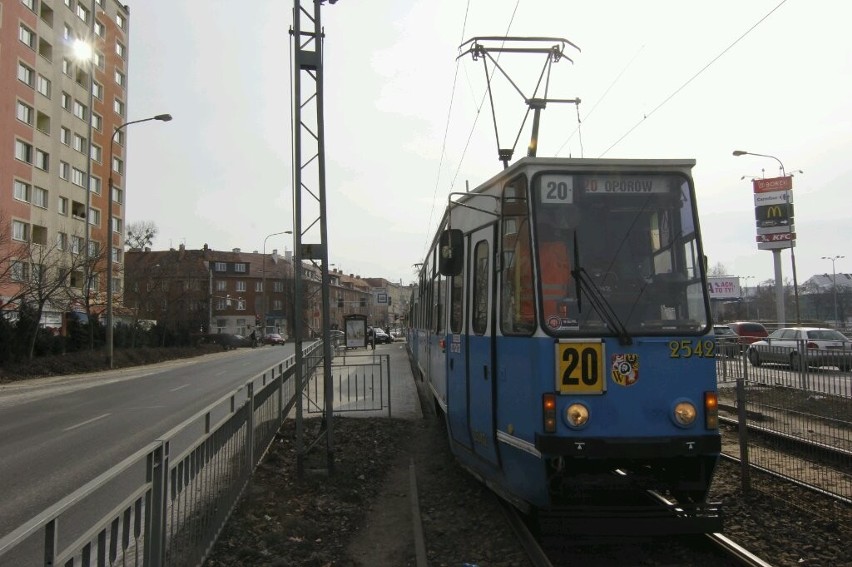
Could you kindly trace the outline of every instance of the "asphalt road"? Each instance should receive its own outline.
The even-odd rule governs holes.
[[[245,384],[249,379],[279,363],[294,353],[293,342],[283,346],[267,346],[254,349],[246,348],[160,364],[91,374],[34,380],[0,387],[0,538],[18,526],[206,407]]]

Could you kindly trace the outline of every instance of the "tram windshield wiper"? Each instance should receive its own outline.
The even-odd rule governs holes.
[[[621,345],[630,345],[633,341],[627,329],[601,291],[594,282],[589,274],[579,263],[579,256],[578,239],[575,231],[574,246],[574,269],[570,271],[575,282],[578,310],[581,311],[581,293],[585,292],[593,308],[603,319],[609,329],[616,334]]]

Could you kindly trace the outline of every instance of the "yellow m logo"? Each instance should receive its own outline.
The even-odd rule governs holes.
[[[766,211],[766,219],[779,218],[783,218],[782,209],[778,204],[773,206],[769,206]]]

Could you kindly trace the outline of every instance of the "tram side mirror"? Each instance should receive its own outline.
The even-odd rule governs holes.
[[[449,229],[442,232],[439,244],[439,273],[444,276],[456,276],[461,274],[463,265],[463,235],[461,230],[457,229]]]

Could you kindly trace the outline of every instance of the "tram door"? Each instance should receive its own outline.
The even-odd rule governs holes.
[[[490,225],[472,233],[470,237],[470,260],[467,264],[469,286],[467,290],[468,304],[467,381],[469,426],[474,452],[479,456],[492,463],[497,464],[496,438],[494,428],[494,405],[496,380],[494,374],[494,310],[493,306],[494,288],[494,257],[495,225]]]

